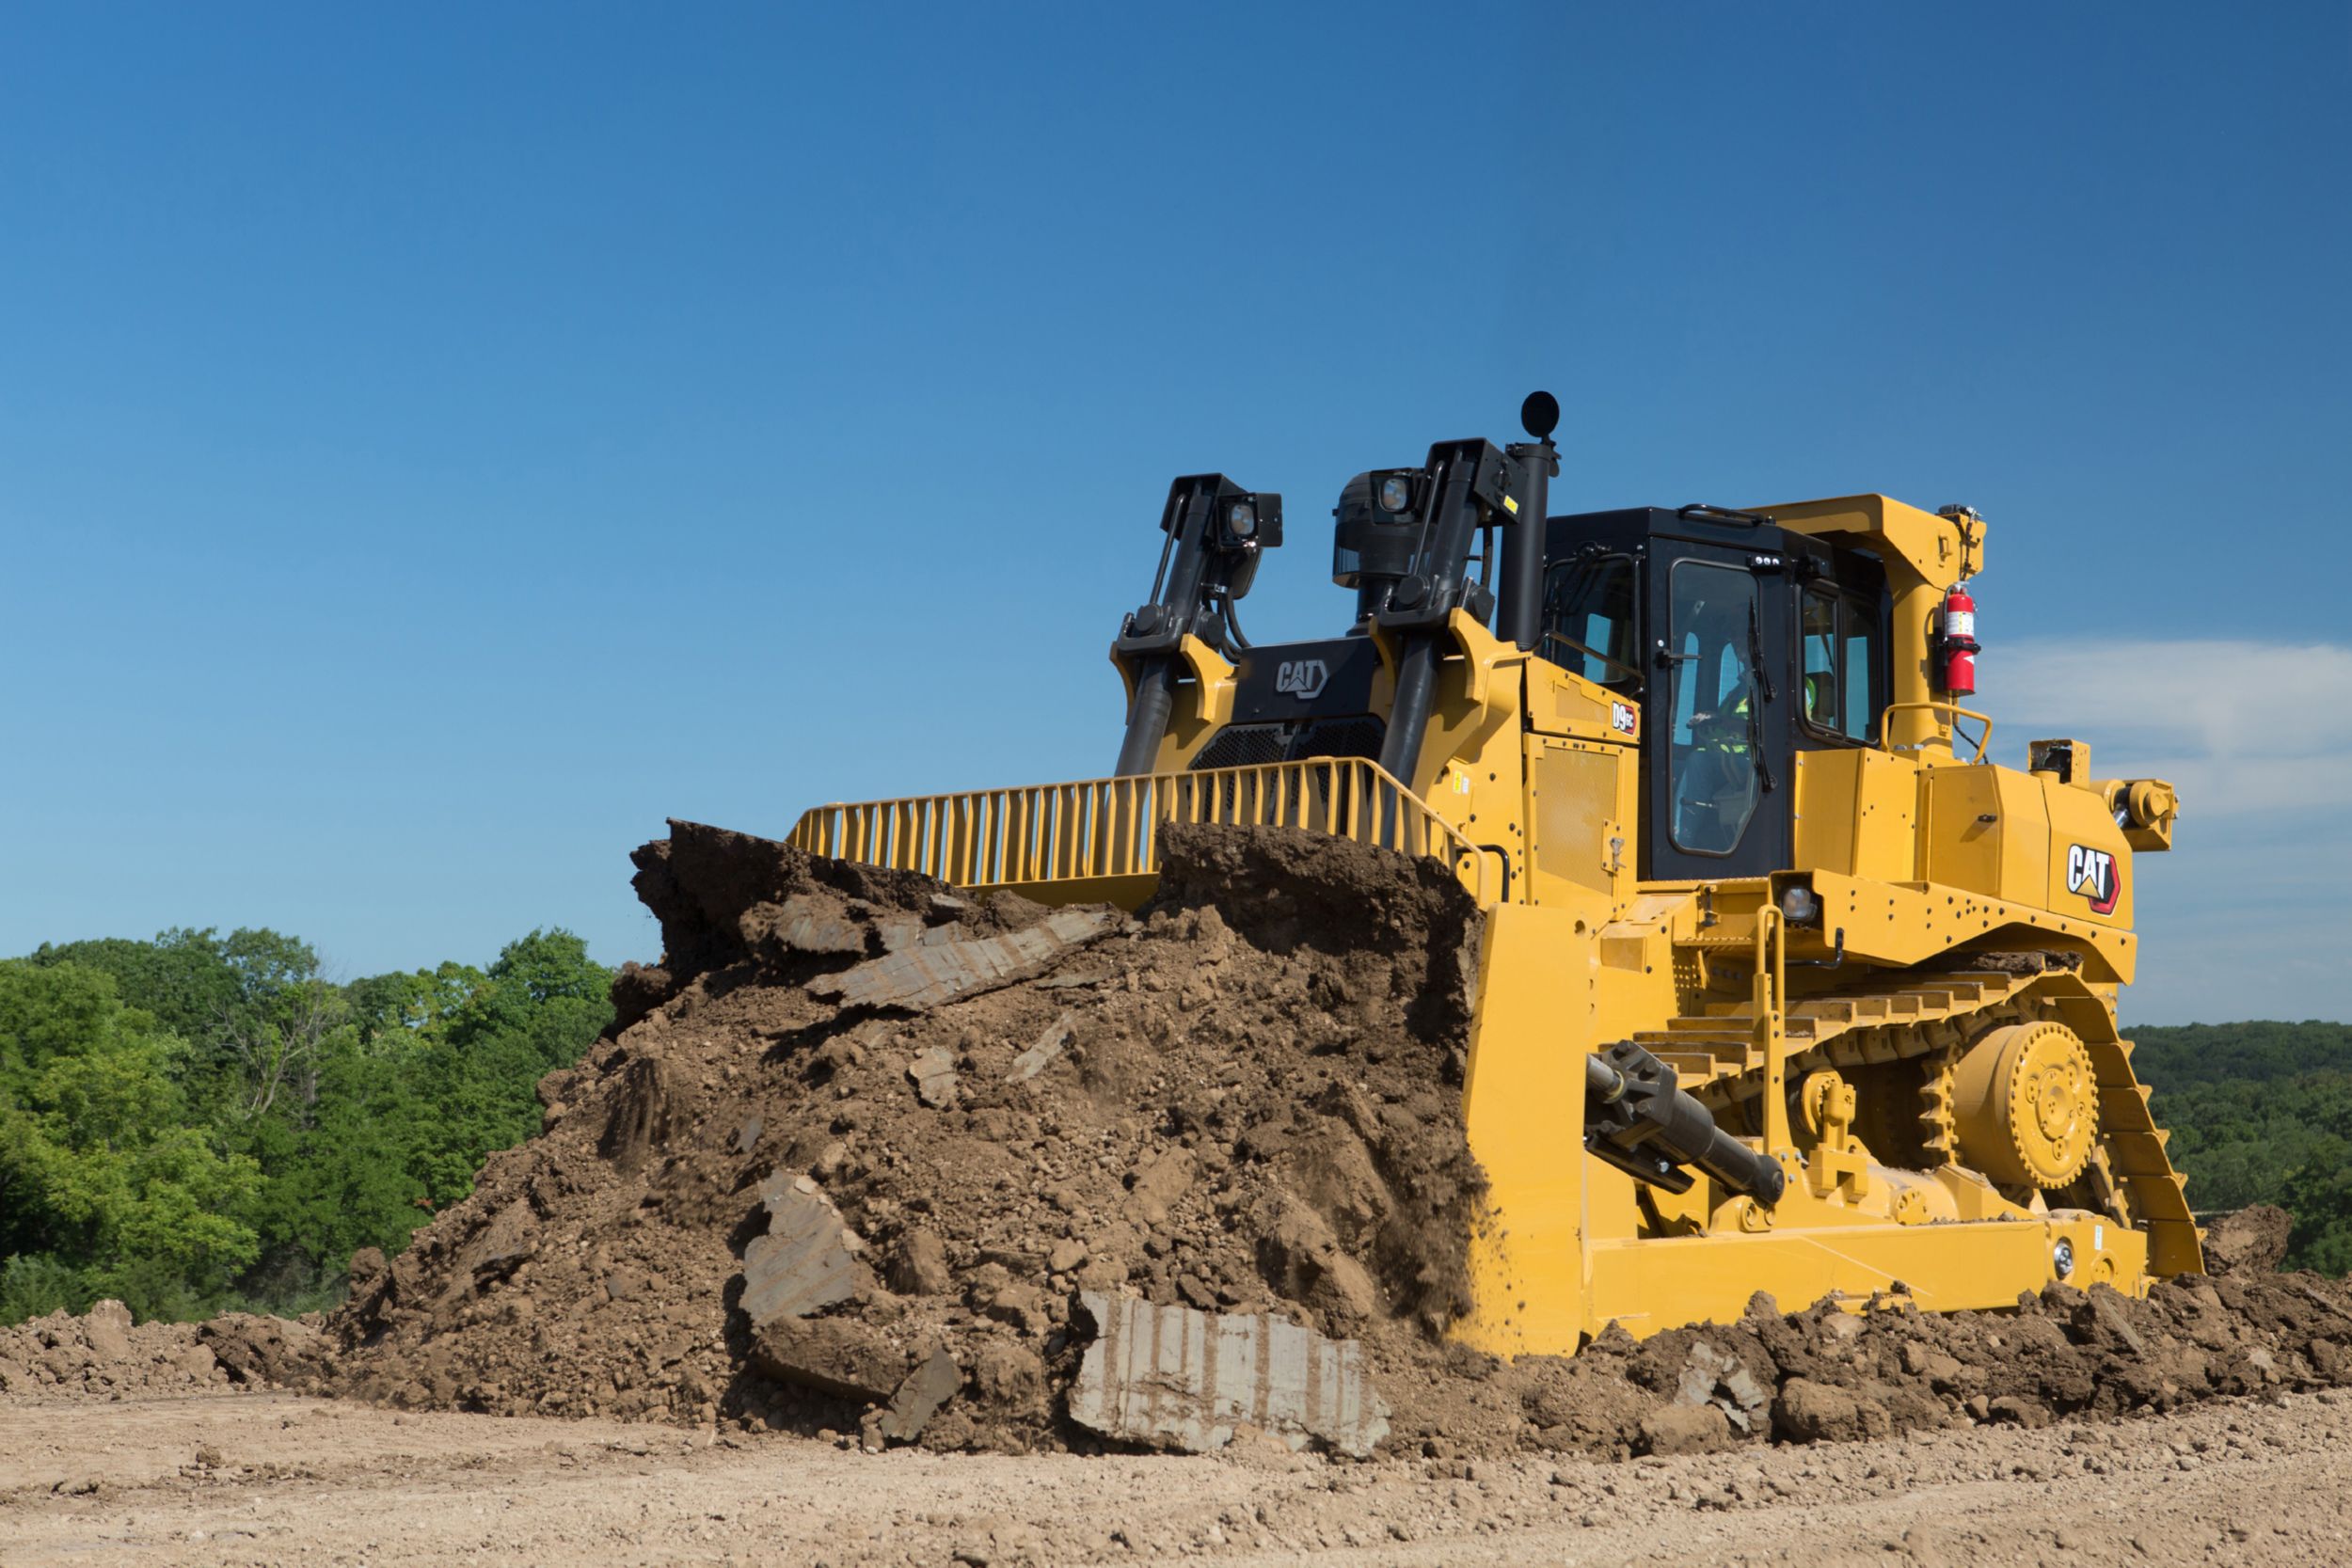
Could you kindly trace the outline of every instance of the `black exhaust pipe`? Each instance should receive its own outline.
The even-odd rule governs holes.
[[[1532,653],[1540,641],[1548,507],[1548,482],[1558,473],[1557,451],[1550,438],[1561,414],[1555,398],[1540,389],[1525,399],[1521,411],[1522,426],[1534,440],[1512,445],[1506,451],[1517,467],[1518,483],[1514,496],[1519,506],[1510,527],[1502,577],[1495,631],[1499,640]]]

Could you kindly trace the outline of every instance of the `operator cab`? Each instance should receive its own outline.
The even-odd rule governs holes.
[[[1645,879],[1672,880],[1761,875],[1794,863],[1793,775],[1797,752],[1876,745],[1891,684],[1887,662],[1891,604],[1883,565],[1872,556],[1782,530],[1766,517],[1695,505],[1678,510],[1642,508],[1550,517],[1548,525],[1538,655],[1635,703],[1643,711],[1641,783],[1645,824],[1637,873]]]

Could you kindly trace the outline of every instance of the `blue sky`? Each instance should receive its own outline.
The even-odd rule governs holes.
[[[2140,873],[2149,960],[2130,1018],[2352,1017],[2344,961],[2352,637],[2344,628],[2352,253],[2352,12],[2341,6],[1440,8],[89,7],[0,12],[0,510],[9,742],[0,762],[0,949],[186,923],[298,931],[346,975],[489,954],[532,925],[570,925],[609,962],[658,949],[625,856],[674,815],[778,833],[817,800],[1102,773],[1116,753],[1120,701],[1104,646],[1147,585],[1168,476],[1216,467],[1291,497],[1294,546],[1269,562],[1248,617],[1261,638],[1339,625],[1317,520],[1345,476],[1463,434],[1510,435],[1522,392],[1549,386],[1565,407],[1554,508],[1779,500],[1869,489],[1987,514],[1983,686],[2006,733],[2089,736],[2104,771],[2175,773],[2188,793],[2179,851]]]

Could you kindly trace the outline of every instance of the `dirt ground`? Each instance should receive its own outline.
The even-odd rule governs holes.
[[[1838,1565],[2337,1563],[2352,1560],[2352,1529],[2340,1501],[2352,1481],[2352,1394],[2329,1390],[2261,1401],[2220,1401],[2157,1419],[1915,1433],[1907,1439],[1610,1464],[1575,1460],[1346,1463],[1271,1452],[1202,1458],[867,1453],[785,1434],[716,1437],[672,1425],[418,1413],[273,1393],[215,1393],[116,1402],[11,1401],[0,1405],[0,1563],[200,1565],[499,1563],[943,1565],[1187,1560],[1229,1564],[1775,1564]]]

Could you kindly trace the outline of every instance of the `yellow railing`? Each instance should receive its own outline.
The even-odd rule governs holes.
[[[1948,737],[1939,735],[1897,750],[1919,750],[1937,745],[1949,744],[1957,760],[1962,742],[1971,742],[1971,737],[1959,734],[1959,721],[1973,720],[1981,725],[1980,731],[1973,740],[1974,752],[1970,762],[1983,763],[1994,723],[1990,716],[1947,701],[1915,701],[1892,704],[1883,713],[1881,734],[1891,738],[1893,716],[1899,712],[1920,711],[1947,716],[1941,721],[1943,727],[1952,732]]]
[[[1128,777],[823,806],[806,812],[788,837],[791,845],[812,853],[920,873],[963,887],[1030,889],[1063,884],[1094,884],[1104,896],[1116,898],[1120,882],[1141,888],[1158,876],[1161,828],[1169,822],[1290,827],[1447,863],[1482,904],[1488,902],[1489,863],[1498,851],[1479,849],[1374,762],[1349,758],[1314,759],[1175,774]]]

